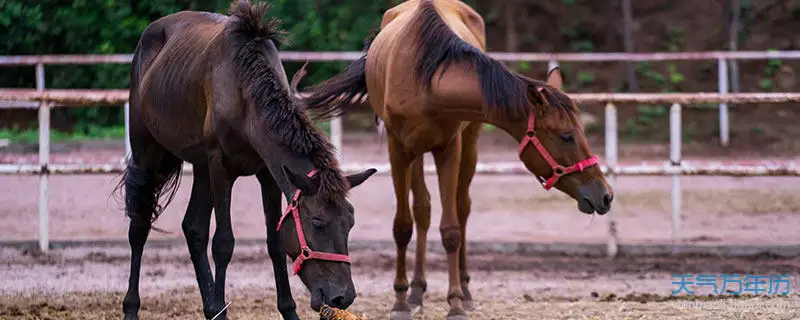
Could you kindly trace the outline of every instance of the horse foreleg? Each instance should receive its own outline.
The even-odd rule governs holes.
[[[416,257],[414,267],[414,271],[411,283],[411,292],[408,301],[412,310],[418,309],[422,311],[423,298],[427,288],[426,273],[426,264],[427,234],[430,224],[430,214],[431,210],[430,199],[430,195],[424,180],[423,157],[419,157],[411,164],[411,191],[413,196],[412,211],[417,232],[416,237]]]
[[[235,241],[231,224],[230,211],[230,201],[232,188],[235,178],[226,171],[224,164],[224,155],[220,149],[211,152],[209,159],[209,168],[212,188],[214,197],[214,210],[216,221],[216,228],[212,243],[212,254],[215,264],[214,297],[211,310],[214,314],[206,315],[218,319],[227,319],[227,310],[225,307],[225,291],[226,273],[227,267],[232,257]]]
[[[213,287],[214,281],[207,253],[209,238],[210,221],[213,208],[213,196],[211,190],[208,168],[204,166],[195,164],[193,172],[193,184],[188,206],[182,224],[182,229],[185,237],[201,295],[205,317],[212,316]]]
[[[468,287],[470,279],[467,269],[466,254],[467,249],[466,232],[467,221],[471,211],[471,200],[469,192],[469,188],[475,173],[478,156],[477,140],[481,129],[482,124],[478,123],[473,123],[462,133],[462,149],[458,183],[456,198],[456,205],[460,228],[461,228],[461,247],[459,251],[459,266],[462,290],[464,294],[464,298],[463,303],[465,310],[469,311],[473,309],[473,300]]]
[[[293,298],[287,272],[286,258],[287,254],[284,248],[277,230],[278,222],[281,216],[281,192],[274,180],[269,171],[265,169],[257,174],[257,178],[261,186],[262,200],[266,222],[267,232],[267,244],[268,252],[273,268],[275,283],[276,283],[277,305],[278,310],[284,320],[299,320],[296,310],[296,304]]]
[[[461,246],[462,234],[456,207],[456,197],[461,155],[461,135],[457,135],[453,142],[441,148],[434,149],[433,153],[436,164],[442,207],[442,216],[440,224],[441,241],[447,254],[448,276],[449,281],[447,300],[450,306],[450,310],[447,316],[447,320],[468,319],[462,303],[464,298],[459,275],[459,251]]]
[[[402,147],[396,139],[390,134],[388,144],[390,161],[396,199],[396,213],[393,226],[393,234],[396,245],[397,252],[396,261],[396,275],[394,283],[394,289],[396,293],[396,300],[391,313],[391,320],[408,320],[412,319],[411,310],[407,300],[407,293],[409,286],[405,268],[407,247],[412,235],[413,222],[408,201],[410,177],[409,170],[411,161],[404,151]]]

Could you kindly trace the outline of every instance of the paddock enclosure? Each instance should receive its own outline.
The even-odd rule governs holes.
[[[546,191],[516,160],[516,142],[494,130],[481,135],[478,169],[472,187],[472,213],[467,228],[468,267],[476,309],[470,312],[470,319],[800,319],[800,297],[795,293],[800,273],[800,172],[798,148],[788,147],[777,155],[761,156],[756,145],[743,152],[712,151],[703,143],[683,143],[682,111],[699,104],[710,104],[718,114],[720,150],[728,150],[733,140],[728,131],[738,121],[729,117],[729,103],[743,109],[754,103],[798,105],[800,92],[730,93],[727,77],[729,60],[800,59],[800,51],[736,52],[600,53],[549,54],[491,52],[491,56],[502,61],[530,61],[556,65],[561,62],[593,62],[716,60],[719,92],[645,93],[569,93],[577,102],[603,104],[601,139],[590,141],[617,193],[611,212],[603,217],[579,214],[574,201],[558,191]],[[39,144],[34,146],[0,146],[0,315],[0,319],[117,319],[122,316],[120,305],[126,289],[130,255],[122,203],[111,195],[129,147],[125,141],[73,143],[55,143],[50,140],[50,108],[76,108],[102,104],[127,108],[127,90],[52,90],[44,88],[45,64],[130,63],[131,55],[0,56],[0,66],[32,66],[37,78],[37,89],[0,88],[0,108],[29,108],[39,110]],[[373,133],[349,132],[340,119],[334,119],[329,133],[345,172],[357,172],[374,166],[380,172],[352,192],[349,198],[355,208],[356,224],[350,236],[353,277],[359,295],[350,310],[373,319],[388,319],[392,307],[395,252],[391,231],[395,207],[385,139]],[[144,254],[141,283],[142,319],[203,319],[202,306],[192,266],[180,226],[193,182],[186,167],[176,197],[155,225],[167,233],[151,232]],[[252,177],[240,179],[234,187],[231,212],[236,245],[228,273],[229,318],[238,319],[278,319],[272,270],[266,250],[264,219],[257,180]],[[669,144],[649,145],[620,142],[617,112],[634,104],[669,104]],[[447,269],[439,232],[439,201],[432,201],[432,227],[428,234],[428,289],[423,310],[414,319],[443,319],[446,312]],[[360,57],[358,52],[281,52],[283,61],[348,61]],[[289,277],[301,317],[314,319],[307,292],[298,277]],[[695,282],[687,287],[694,293],[680,292],[681,275],[713,277],[715,286]],[[426,180],[433,200],[439,199],[432,158],[426,154]],[[722,275],[740,276],[738,292]],[[413,239],[406,259],[413,265]]]

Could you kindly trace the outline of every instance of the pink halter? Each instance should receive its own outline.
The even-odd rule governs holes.
[[[598,156],[593,156],[587,159],[581,161],[571,166],[565,168],[558,164],[543,145],[535,134],[534,128],[535,122],[535,116],[533,111],[531,110],[528,121],[527,130],[519,145],[518,152],[519,157],[530,142],[533,144],[542,156],[552,168],[554,173],[550,178],[543,182],[541,177],[537,176],[537,177],[543,185],[544,189],[548,190],[552,188],[562,176],[575,172],[581,172],[586,168],[598,164],[599,160]]]
[[[277,230],[279,230],[285,218],[291,213],[292,213],[295,222],[298,239],[301,248],[301,252],[293,262],[293,274],[295,275],[299,272],[304,261],[313,259],[351,263],[350,259],[348,255],[342,254],[326,253],[314,251],[309,248],[304,236],[298,209],[299,201],[301,194],[301,190],[297,189],[292,200],[288,205],[283,215],[278,223]],[[314,176],[318,171],[315,169],[306,174],[309,178]]]

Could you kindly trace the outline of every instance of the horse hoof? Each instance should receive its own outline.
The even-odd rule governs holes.
[[[462,313],[458,313],[460,314],[448,314],[446,318],[446,320],[467,320],[469,319],[467,315]]]
[[[473,311],[474,309],[474,305],[472,300],[465,300],[461,302],[465,311]]]
[[[139,318],[137,314],[125,314],[123,319],[126,320],[139,320]]]
[[[421,314],[423,313],[423,305],[421,304],[417,305],[413,304],[410,304],[411,311],[412,315]]]
[[[390,317],[391,320],[411,320],[413,319],[412,312],[410,311],[392,311]]]

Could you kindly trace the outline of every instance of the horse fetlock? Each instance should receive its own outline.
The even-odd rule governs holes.
[[[407,281],[396,280],[394,284],[394,291],[397,293],[404,293],[408,291],[409,287],[409,285]]]
[[[423,292],[425,292],[427,289],[427,281],[423,279],[413,279],[411,283],[411,288],[414,289],[419,289]]]
[[[294,299],[287,297],[280,298],[280,296],[277,300],[277,308],[279,312],[283,315],[284,319],[287,319],[286,315],[289,314],[295,314],[295,318],[296,317],[296,313],[295,312],[296,308],[296,304],[294,300]]]
[[[447,253],[453,253],[457,251],[460,247],[461,243],[461,232],[459,227],[452,227],[450,228],[444,228],[440,229],[442,243]]]
[[[127,320],[129,316],[139,317],[137,315],[140,308],[140,301],[138,293],[134,293],[129,291],[124,298],[122,303],[123,307],[123,311]]]

